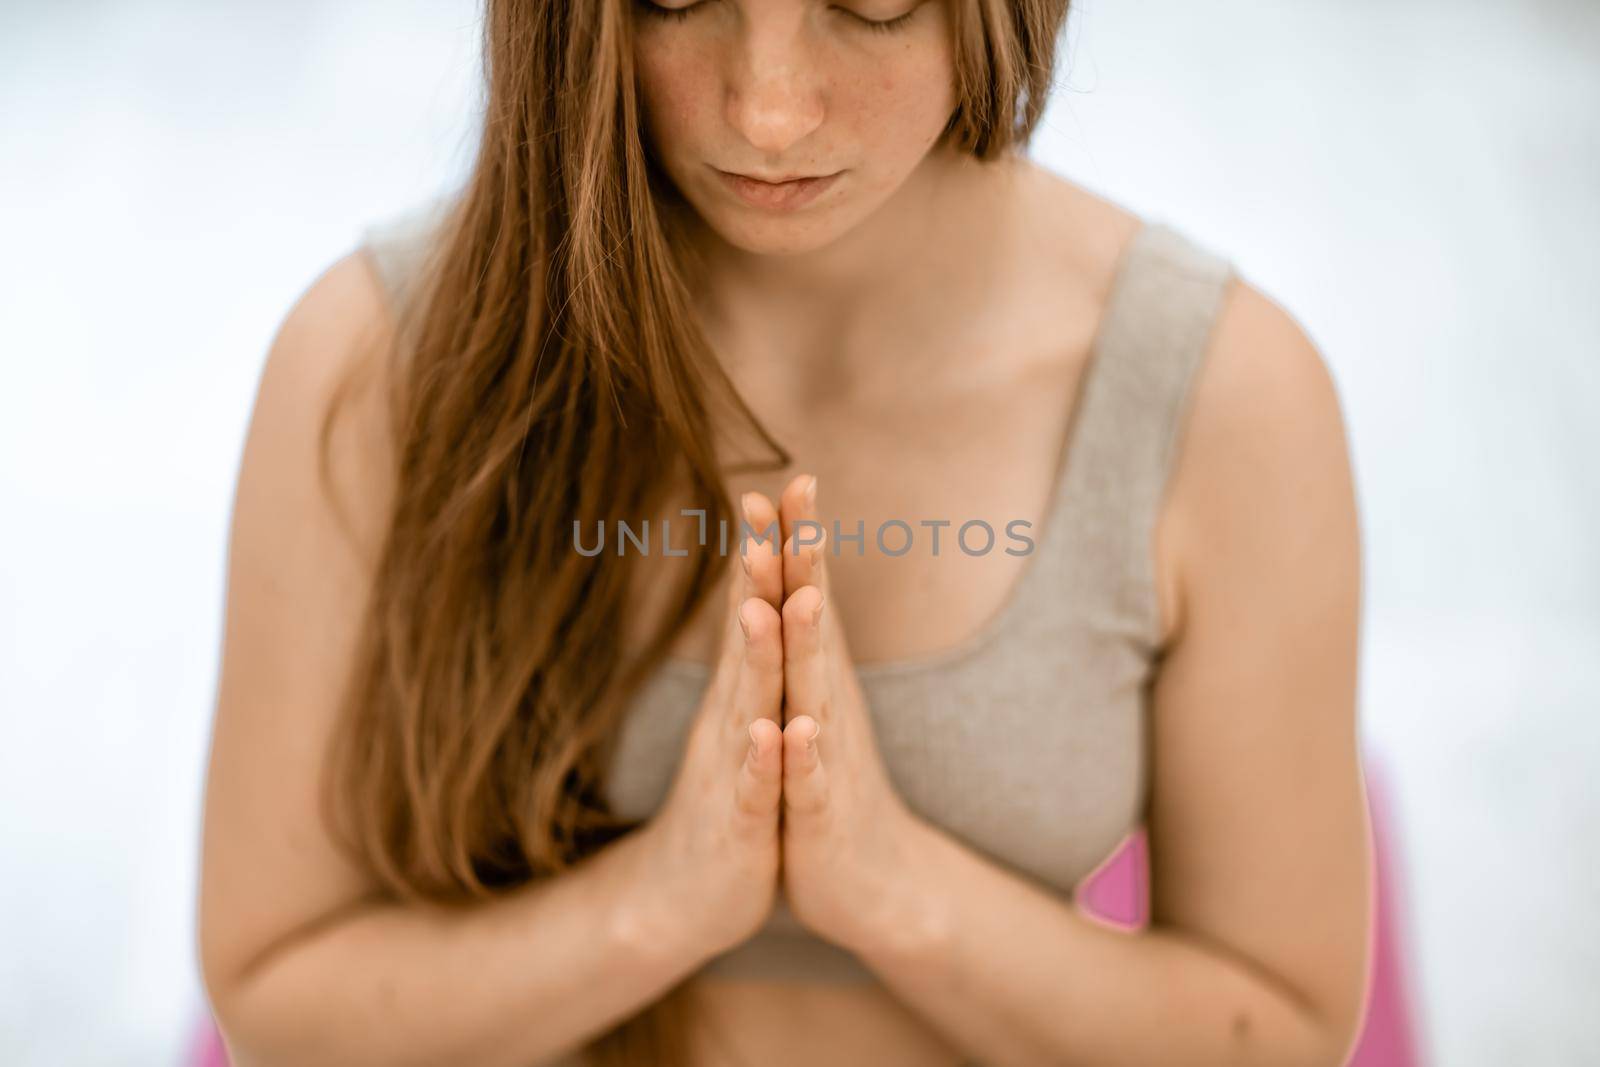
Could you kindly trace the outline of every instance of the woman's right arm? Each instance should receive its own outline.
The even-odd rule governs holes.
[[[370,585],[370,569],[392,492],[380,378],[356,392],[332,439],[332,476],[356,547],[348,540],[316,477],[316,432],[334,383],[362,343],[387,343],[392,324],[368,265],[355,252],[335,264],[304,293],[277,333],[261,377],[239,470],[230,533],[224,639],[206,793],[199,915],[200,958],[207,993],[237,1065],[470,1063],[522,1067],[555,1060],[660,996],[715,951],[700,934],[662,911],[654,830],[648,824],[569,870],[487,903],[454,909],[397,905],[335,849],[316,808],[318,775]]]

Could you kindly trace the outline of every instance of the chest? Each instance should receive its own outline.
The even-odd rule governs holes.
[[[780,471],[737,474],[727,480],[732,500],[753,489],[776,503],[784,486],[799,472],[819,477],[818,509],[832,546],[827,550],[836,610],[860,665],[912,662],[961,646],[998,615],[1026,576],[1058,493],[1075,396],[1080,385],[1081,362],[1054,360],[1005,381],[967,381],[960,392],[907,388],[799,410],[776,402],[758,406],[758,416],[794,459]],[[702,663],[713,662],[723,625],[712,613],[725,602],[718,589],[707,600],[708,607],[675,637],[673,656]],[[654,550],[638,559],[636,598],[649,616],[686,561]],[[734,551],[736,532],[730,526],[729,551]],[[674,504],[653,525],[675,512]]]

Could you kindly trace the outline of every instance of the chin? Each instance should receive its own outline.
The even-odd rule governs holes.
[[[779,256],[804,254],[827,247],[849,228],[832,218],[795,218],[764,220],[730,218],[726,212],[713,215],[703,215],[707,224],[728,244],[750,254]]]

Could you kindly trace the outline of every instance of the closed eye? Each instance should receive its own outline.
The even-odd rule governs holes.
[[[914,7],[903,14],[886,20],[876,20],[870,19],[846,8],[838,9],[855,21],[873,32],[884,33],[890,33],[902,28],[912,17],[916,12],[918,8]]]
[[[702,0],[681,8],[669,8],[661,6],[648,0],[636,0],[636,5],[648,15],[667,21],[682,21],[687,19],[691,13],[705,6],[711,0]]]
[[[917,6],[903,14],[886,20],[873,20],[847,8],[836,8],[856,23],[875,33],[891,33],[903,27],[915,14]],[[677,22],[685,20],[694,12],[706,6],[712,0],[701,0],[683,7],[675,8],[664,7],[649,0],[635,0],[637,6],[650,16],[664,20]]]

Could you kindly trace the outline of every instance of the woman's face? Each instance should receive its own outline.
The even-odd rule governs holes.
[[[955,109],[954,68],[946,0],[661,0],[634,0],[635,57],[649,140],[664,170],[707,225],[734,246],[757,253],[794,253],[826,246],[888,200],[927,155]],[[769,179],[828,176],[822,181],[780,187],[732,178],[733,174]]]

